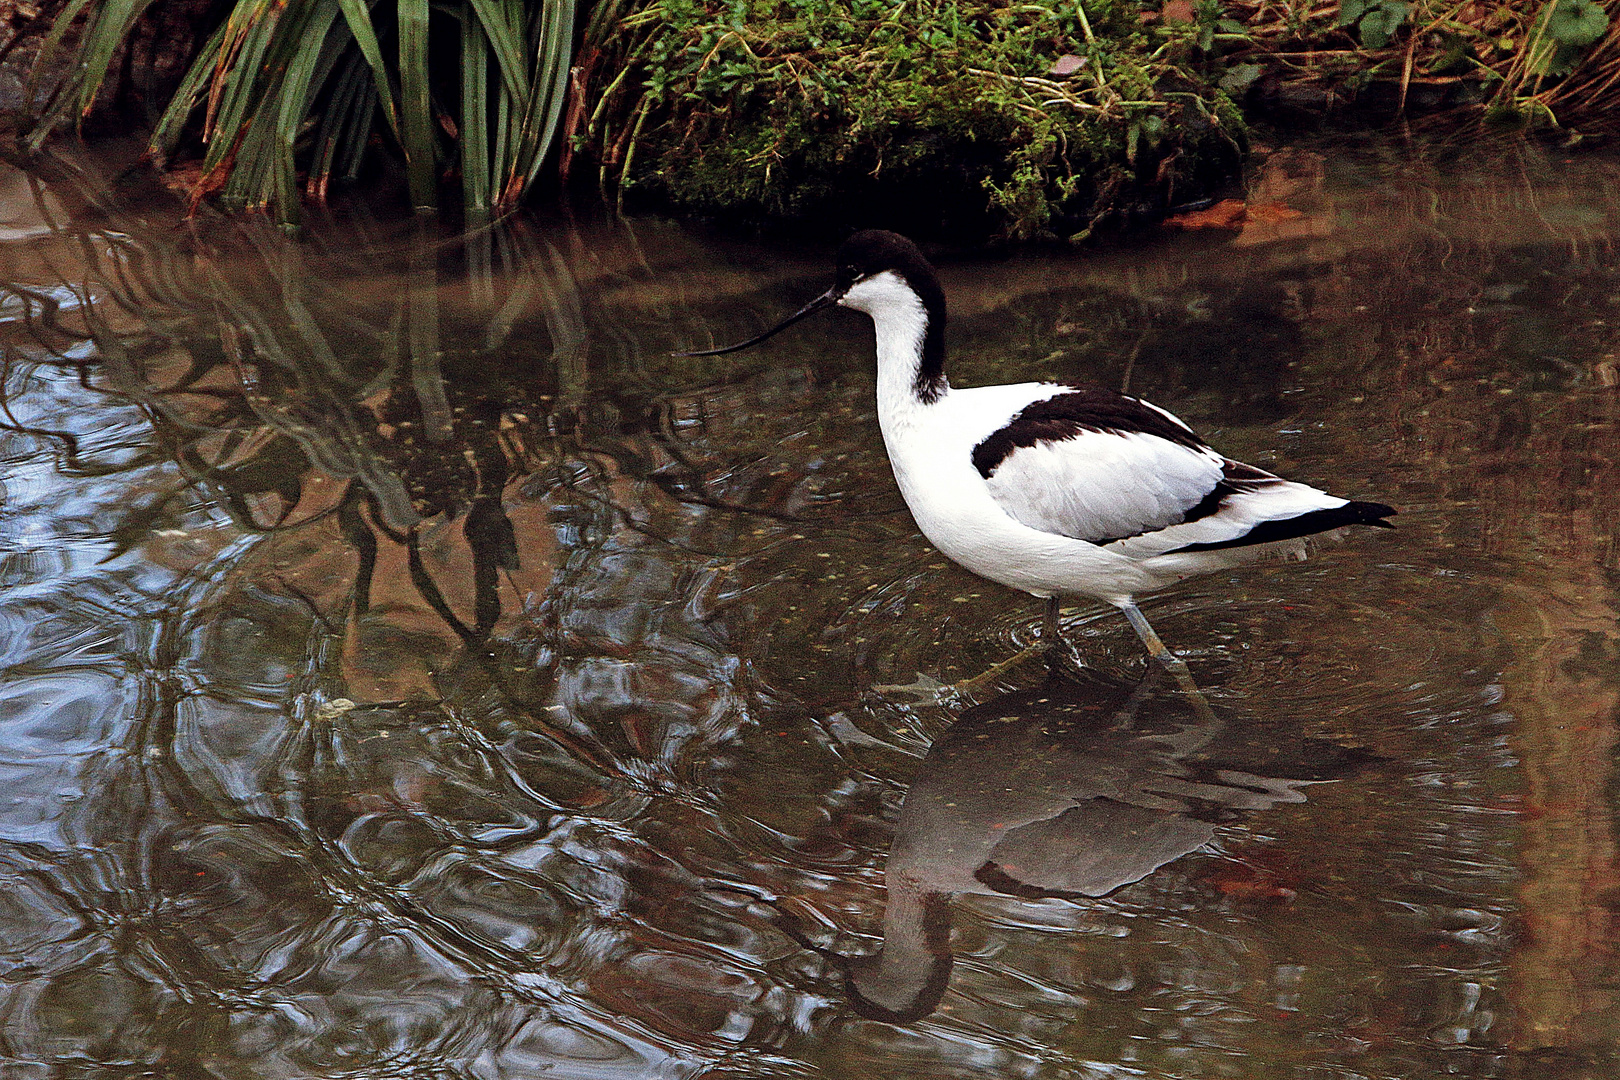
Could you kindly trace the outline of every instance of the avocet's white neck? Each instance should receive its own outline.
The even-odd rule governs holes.
[[[863,311],[871,316],[875,325],[877,362],[877,393],[880,421],[887,421],[932,403],[939,394],[926,401],[921,393],[919,376],[924,360],[924,348],[929,328],[929,313],[921,297],[903,278],[892,272],[886,271],[857,282],[838,300],[841,305]],[[938,387],[942,393],[946,388],[941,379]]]

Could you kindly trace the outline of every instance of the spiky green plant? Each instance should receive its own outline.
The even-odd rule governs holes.
[[[510,210],[534,184],[561,125],[578,0],[235,0],[225,20],[209,35],[155,129],[148,153],[160,167],[168,165],[189,133],[200,137],[203,153],[194,198],[217,193],[230,205],[269,209],[281,223],[294,224],[299,219],[300,191],[322,201],[332,179],[354,180],[377,133],[403,154],[411,201],[419,210],[436,207],[441,177],[459,175],[464,205],[473,213]],[[117,52],[153,0],[69,0],[41,49],[41,71],[81,14],[86,16],[72,65],[54,87],[31,141],[36,149],[62,120],[90,112]],[[430,41],[450,33],[459,38],[459,50],[430,47]]]

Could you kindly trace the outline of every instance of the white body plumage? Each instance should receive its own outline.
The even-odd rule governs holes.
[[[1074,386],[1030,382],[963,390],[942,385],[934,395],[920,396],[916,390],[929,314],[913,288],[895,274],[886,271],[854,284],[838,302],[870,314],[876,326],[879,422],[899,488],[924,535],[946,555],[976,574],[1038,596],[1087,596],[1118,604],[1187,577],[1246,562],[1263,554],[1303,552],[1304,540],[1298,536],[1263,544],[1180,551],[1190,544],[1221,544],[1246,535],[1258,524],[1346,506],[1349,502],[1305,485],[1267,476],[1252,489],[1232,493],[1214,513],[1185,522],[1186,508],[1198,504],[1222,479],[1227,460],[1210,448],[1174,442],[1148,432],[1085,430],[1013,449],[986,478],[974,464],[974,450],[1011,426],[1032,405],[1074,393]],[[1190,429],[1171,414],[1148,403],[1138,403],[1195,439]],[[1087,537],[1117,537],[1103,545]]]

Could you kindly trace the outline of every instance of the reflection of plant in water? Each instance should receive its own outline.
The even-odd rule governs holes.
[[[531,399],[547,368],[502,360],[514,327],[544,322],[565,360],[576,355],[584,334],[578,302],[547,302],[547,296],[575,289],[564,265],[520,230],[476,238],[518,267],[507,289],[487,260],[480,286],[502,317],[482,320],[476,338],[439,312],[434,249],[403,268],[404,288],[314,297],[304,253],[277,236],[246,229],[222,245],[197,239],[187,265],[161,244],[120,233],[62,234],[85,276],[72,290],[15,289],[40,360],[77,372],[82,385],[136,405],[177,476],[138,494],[107,528],[113,558],[179,526],[199,497],[226,513],[239,532],[262,539],[237,558],[235,574],[251,580],[268,561],[274,588],[303,604],[349,644],[338,652],[353,661],[371,610],[380,552],[391,599],[404,584],[468,646],[485,642],[502,615],[501,580],[521,567],[514,530],[501,499],[512,469],[502,401]],[[151,456],[106,465],[80,452],[81,437],[67,431],[47,432],[11,414],[11,427],[54,439],[73,472],[150,468]],[[423,557],[424,543],[439,546],[449,524],[458,523],[471,564],[469,596],[447,596],[441,572],[463,556]],[[444,365],[512,372],[494,379],[445,381]],[[521,462],[572,479],[560,455]],[[351,575],[340,567],[347,557],[340,540],[348,540],[358,568]],[[355,269],[356,281],[375,282],[375,270]],[[440,351],[442,339],[477,345]],[[85,359],[85,340],[96,342],[94,358]]]
[[[134,347],[106,312],[146,310],[162,284],[147,253],[127,239],[113,241],[96,265],[102,273],[77,308],[102,354],[98,366],[109,384],[144,406],[188,486],[210,493],[246,533],[287,534],[335,516],[362,551],[375,551],[377,532],[412,550],[413,579],[464,637],[483,637],[499,615],[491,569],[516,567],[512,530],[499,499],[510,471],[499,436],[501,409],[490,396],[451,406],[440,365],[433,262],[412,266],[410,283],[387,315],[306,297],[305,270],[276,237],[262,237],[258,257],[250,267],[224,267],[217,252],[199,251],[190,295],[163,298],[181,305],[161,339]],[[463,521],[481,585],[470,626],[446,609],[417,557],[424,521],[441,515]],[[184,491],[179,488],[135,509],[116,532],[134,539]],[[573,342],[583,328],[559,326],[554,339]],[[39,312],[47,329],[60,317],[52,306]],[[368,603],[364,585],[353,600],[363,612]]]
[[[736,724],[734,697],[702,689],[719,671],[666,676],[671,688],[640,691],[662,665],[691,668],[699,657],[672,644],[663,656],[659,621],[627,636],[614,612],[655,602],[636,574],[666,579],[662,549],[703,560],[707,543],[677,507],[791,525],[810,474],[716,461],[701,443],[709,425],[704,398],[654,390],[668,375],[622,320],[596,314],[625,370],[587,366],[587,298],[560,252],[515,224],[436,247],[413,236],[390,267],[248,227],[224,237],[194,235],[181,256],[164,237],[63,231],[82,283],[59,301],[46,294],[29,302],[34,336],[50,361],[78,373],[85,387],[139,408],[160,451],[141,458],[146,467],[168,460],[166,480],[137,494],[102,532],[114,539],[112,556],[151,549],[165,535],[192,544],[198,504],[223,512],[243,537],[228,570],[233,601],[259,593],[304,614],[323,641],[322,694],[365,702],[491,694],[611,777],[623,770],[599,739],[625,740],[635,757],[657,761],[690,738]],[[616,663],[633,673],[623,694],[653,699],[622,709],[605,731],[580,724],[555,698]],[[575,253],[571,265],[600,265],[597,292],[646,278],[632,240]],[[467,263],[465,291],[441,287],[438,267],[461,254]],[[550,342],[552,363],[534,361],[530,341]],[[715,663],[730,662],[723,633],[714,633]],[[727,573],[716,567],[711,588],[720,592]],[[350,281],[335,293],[318,282]]]
[[[0,877],[35,931],[28,985],[39,998],[14,1044],[38,1060],[163,1058],[169,1068],[251,1075],[426,1068],[470,1054],[512,1064],[580,1056],[643,1071],[678,1049],[595,1006],[593,983],[629,986],[640,976],[602,973],[640,950],[626,914],[646,888],[701,936],[707,913],[683,872],[630,824],[660,791],[677,819],[705,797],[678,790],[685,748],[723,738],[741,719],[724,617],[687,615],[666,554],[626,467],[656,471],[695,430],[693,411],[623,395],[596,401],[584,356],[583,302],[556,254],[517,230],[492,235],[473,315],[447,304],[430,258],[396,276],[354,266],[351,291],[318,296],[302,264],[322,254],[252,232],[248,255],[199,239],[181,257],[160,237],[65,228],[51,240],[52,270],[9,268],[4,277],[74,283],[9,289],[1,438],[56,449],[57,474],[10,507],[86,552],[66,574],[12,562],[0,619],[37,621],[25,662],[8,668],[7,715],[89,727],[72,777],[37,768],[50,821],[27,844],[0,837]],[[559,357],[551,369],[523,354],[543,323]],[[654,419],[636,459],[599,432],[634,430]],[[757,992],[730,974],[714,1000],[744,1004]],[[696,478],[671,486],[722,501],[695,460]],[[654,1019],[684,1044],[685,1011]]]

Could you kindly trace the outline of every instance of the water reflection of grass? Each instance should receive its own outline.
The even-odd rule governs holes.
[[[530,235],[491,235],[470,311],[446,305],[437,277],[442,249],[401,266],[310,276],[311,251],[267,234],[179,246],[135,228],[115,234],[63,223],[67,254],[55,266],[67,294],[21,289],[6,381],[12,436],[62,446],[79,485],[57,484],[60,499],[104,501],[93,525],[102,563],[61,584],[27,664],[74,663],[60,614],[92,611],[131,644],[95,661],[112,685],[140,687],[127,714],[110,691],[96,696],[117,721],[84,770],[83,808],[51,817],[95,856],[48,844],[6,849],[11,895],[48,938],[65,922],[79,945],[59,948],[17,1033],[36,1060],[71,1053],[105,1061],[153,1049],[173,1065],[204,1058],[245,1075],[434,1059],[474,1043],[503,1061],[616,1060],[632,1072],[670,1055],[664,1040],[603,1012],[578,987],[627,952],[622,881],[657,859],[625,823],[672,784],[684,744],[718,738],[736,721],[721,618],[674,626],[656,598],[669,573],[620,460],[642,418],[633,396],[618,398],[622,419],[603,424],[583,350],[582,299],[569,267]],[[646,403],[659,428],[638,454],[691,437],[693,410]],[[124,416],[144,450],[120,460],[88,433],[107,415]],[[200,530],[237,538],[217,559],[184,545]],[[42,381],[79,387],[78,408],[42,398]],[[186,1002],[225,1002],[212,1021],[185,1024]],[[647,605],[643,632],[626,634],[619,614]],[[355,1029],[341,1018],[381,1009],[394,1018]],[[240,1039],[250,1029],[276,1045],[251,1056]],[[26,679],[17,671],[6,699],[21,710]],[[75,523],[38,512],[35,521],[66,533]],[[150,583],[139,599],[124,594],[132,576]],[[637,331],[624,329],[617,344],[633,356]],[[535,363],[548,338],[562,356]]]

